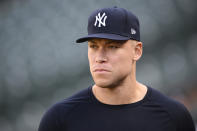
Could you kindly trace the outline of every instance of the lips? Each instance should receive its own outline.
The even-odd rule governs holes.
[[[106,65],[102,64],[104,65],[93,65],[91,68],[92,72],[99,73],[103,73],[112,72],[111,67],[110,65]]]
[[[110,67],[102,66],[93,66],[92,71],[95,72],[110,72],[112,71],[108,68]]]
[[[98,68],[99,69],[94,69],[93,72],[110,72],[110,71],[106,69]]]

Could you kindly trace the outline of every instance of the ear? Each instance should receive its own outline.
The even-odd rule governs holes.
[[[134,48],[134,55],[133,60],[137,61],[138,60],[141,58],[143,50],[143,46],[142,42],[140,42],[136,41]]]

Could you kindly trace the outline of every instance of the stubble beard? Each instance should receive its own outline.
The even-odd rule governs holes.
[[[122,85],[123,85],[123,84],[127,77],[127,75],[120,77],[116,79],[115,79],[111,81],[113,82],[105,84],[101,83],[97,83],[95,79],[93,77],[96,86],[103,88],[106,88],[113,89]]]

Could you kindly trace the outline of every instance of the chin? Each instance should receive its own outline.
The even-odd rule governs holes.
[[[102,88],[114,88],[118,86],[119,84],[118,83],[120,82],[115,82],[111,81],[107,80],[109,81],[103,80],[95,80],[95,85]]]
[[[95,85],[102,88],[112,88],[112,83],[108,81],[95,80]]]
[[[96,86],[103,88],[114,88],[119,86],[123,84],[125,79],[127,78],[125,77],[119,77],[119,79],[110,79],[106,78],[100,79],[97,78],[97,80],[95,77],[94,81]]]

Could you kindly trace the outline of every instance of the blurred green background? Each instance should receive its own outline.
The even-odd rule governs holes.
[[[87,44],[76,44],[75,40],[79,37],[86,35],[87,20],[92,11],[99,8],[116,6],[125,8],[136,14],[139,18],[141,26],[141,38],[144,45],[144,53],[142,58],[137,64],[137,77],[138,81],[157,89],[169,96],[174,98],[183,103],[187,107],[196,123],[197,123],[197,28],[197,0],[83,0],[0,0],[0,131],[36,131],[43,113],[53,104],[92,84],[93,82],[89,70],[87,56]]]

